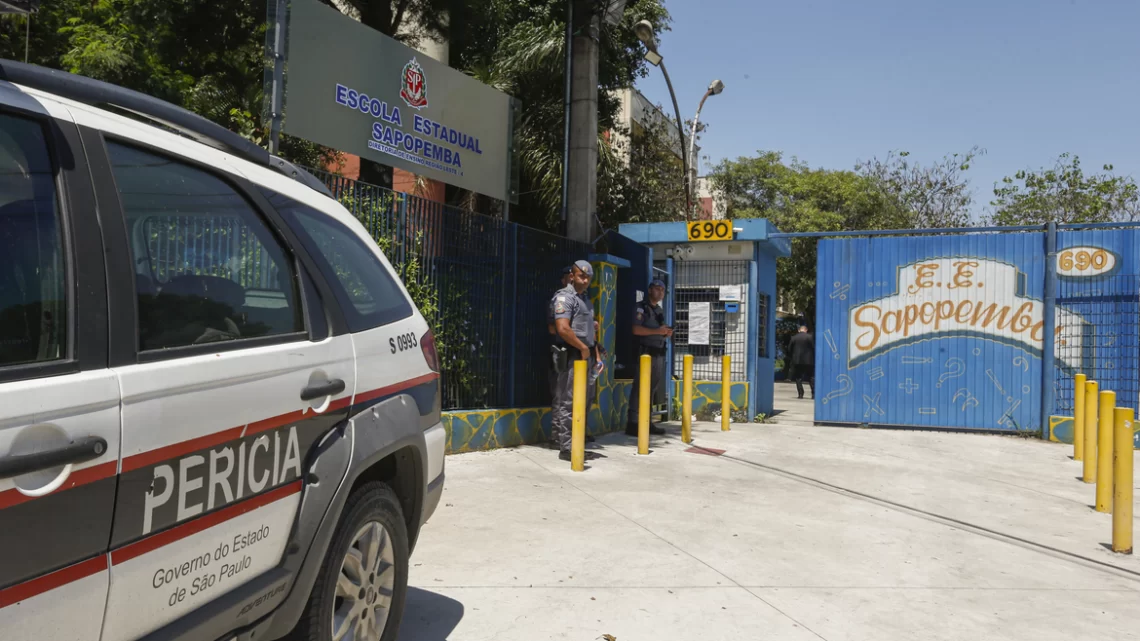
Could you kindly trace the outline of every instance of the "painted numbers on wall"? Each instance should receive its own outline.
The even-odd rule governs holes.
[[[1117,256],[1112,252],[1101,248],[1090,246],[1082,246],[1065,249],[1058,254],[1057,272],[1059,276],[1069,278],[1086,278],[1100,276],[1111,273],[1116,269],[1118,262]]]

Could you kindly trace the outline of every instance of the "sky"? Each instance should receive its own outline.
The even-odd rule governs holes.
[[[1062,151],[1079,155],[1086,173],[1113,163],[1116,173],[1140,178],[1140,0],[663,0],[672,17],[671,30],[662,32],[659,47],[674,86],[683,119],[691,119],[710,80],[719,77],[727,88],[707,101],[700,120],[710,126],[701,136],[701,175],[720,159],[754,155],[757,150],[777,150],[817,168],[850,169],[859,161],[903,149],[925,164],[978,145],[987,151],[967,171],[975,196],[975,215],[984,214],[992,197],[993,183],[1019,170],[1051,167]],[[667,86],[659,69],[650,67],[648,77],[637,80],[638,90],[673,114]]]

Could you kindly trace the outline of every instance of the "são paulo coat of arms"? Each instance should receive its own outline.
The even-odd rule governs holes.
[[[422,67],[415,58],[404,66],[402,74],[402,87],[399,95],[410,108],[421,109],[428,106],[428,100],[426,88],[426,78]]]

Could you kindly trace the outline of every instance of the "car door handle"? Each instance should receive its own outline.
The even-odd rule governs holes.
[[[27,454],[11,455],[0,458],[0,478],[8,478],[69,464],[80,463],[100,457],[107,451],[107,441],[101,437],[95,436],[89,436],[60,448]]]
[[[323,397],[335,395],[344,391],[346,387],[345,382],[340,379],[333,379],[326,383],[310,385],[302,389],[300,396],[301,400],[307,402]]]

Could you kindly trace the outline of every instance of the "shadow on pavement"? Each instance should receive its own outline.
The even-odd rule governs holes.
[[[465,612],[463,604],[446,596],[409,586],[406,597],[404,613],[399,632],[399,639],[407,641],[446,641],[463,617]]]

